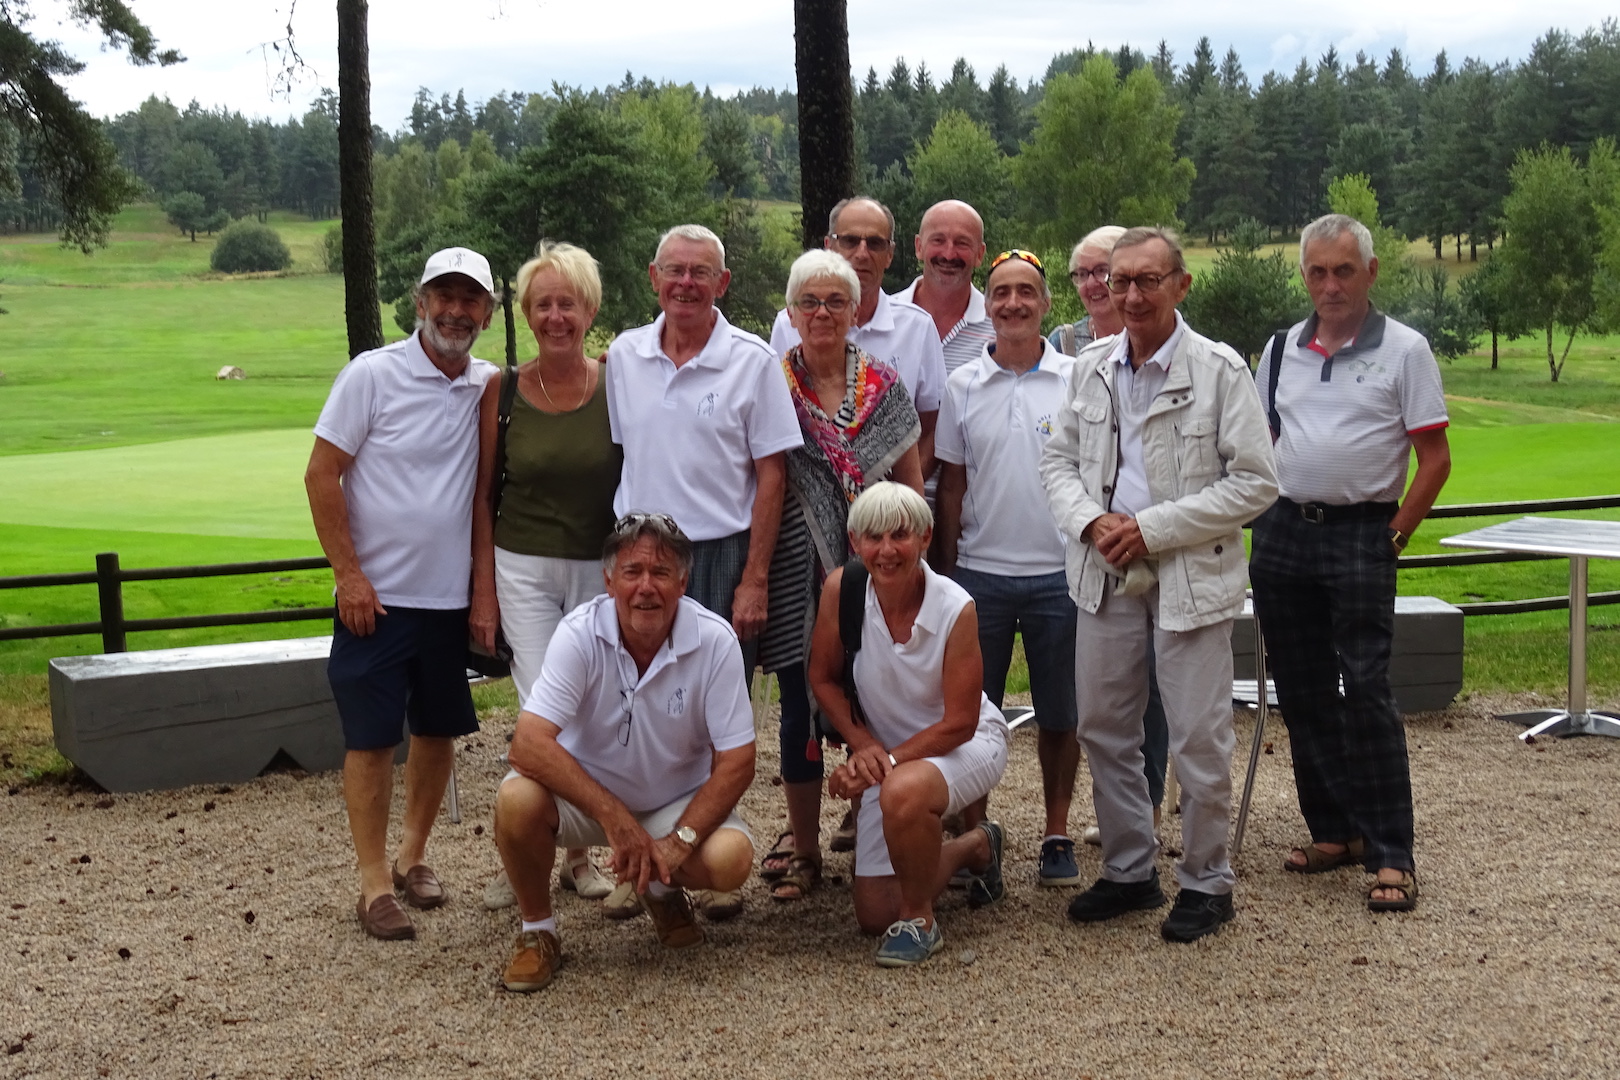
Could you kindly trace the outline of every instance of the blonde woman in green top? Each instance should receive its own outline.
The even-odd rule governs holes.
[[[615,520],[611,504],[619,483],[623,454],[611,439],[602,364],[585,354],[584,341],[601,303],[602,289],[596,259],[572,244],[543,241],[516,277],[516,298],[539,347],[536,358],[518,366],[505,442],[505,467],[485,512],[494,512],[493,541],[474,553],[476,575],[485,583],[493,579],[502,629],[512,650],[512,678],[522,703],[539,677],[550,640],[564,615],[603,591],[601,551]],[[583,849],[569,850],[560,875],[562,887],[594,900],[607,896],[613,887]],[[504,380],[490,380],[480,409],[482,453],[494,461],[502,386]],[[486,890],[486,907],[506,907],[516,901],[503,872]]]

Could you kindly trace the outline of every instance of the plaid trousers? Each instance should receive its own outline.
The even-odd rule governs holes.
[[[1413,808],[1406,734],[1389,682],[1397,562],[1388,537],[1388,521],[1381,518],[1314,524],[1304,519],[1297,506],[1281,500],[1254,522],[1250,573],[1255,609],[1266,644],[1268,666],[1291,739],[1298,802],[1314,842],[1343,843],[1360,836],[1367,842],[1366,868],[1413,869]]]

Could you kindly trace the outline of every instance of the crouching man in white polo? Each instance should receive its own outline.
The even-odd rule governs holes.
[[[755,774],[754,728],[737,636],[727,622],[684,595],[692,561],[692,544],[671,519],[662,514],[630,513],[619,521],[603,547],[606,593],[566,615],[549,647],[543,672],[522,710],[510,752],[512,771],[501,785],[496,806],[496,840],[522,916],[522,928],[502,981],[510,991],[534,991],[548,984],[562,956],[549,892],[556,847],[611,846],[618,881],[634,883],[665,947],[686,948],[704,940],[684,889],[736,890],[746,881],[753,859],[752,836],[734,808]]]

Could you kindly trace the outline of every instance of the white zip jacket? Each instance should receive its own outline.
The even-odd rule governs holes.
[[[1258,392],[1247,365],[1232,349],[1186,329],[1173,355],[1164,386],[1151,403],[1142,435],[1144,461],[1153,504],[1136,517],[1149,552],[1158,558],[1160,628],[1185,632],[1240,615],[1248,577],[1242,526],[1274,503],[1278,491],[1270,434]],[[1117,339],[1105,338],[1085,347],[1077,356],[1064,404],[1039,466],[1054,518],[1067,538],[1066,571],[1071,597],[1084,612],[1095,613],[1113,580],[1081,533],[1108,510],[1119,466],[1118,424],[1113,385],[1118,364],[1108,359]]]

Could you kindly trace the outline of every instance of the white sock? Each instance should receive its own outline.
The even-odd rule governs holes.
[[[555,917],[551,916],[537,921],[522,920],[521,929],[523,933],[545,931],[555,936],[557,932]]]
[[[648,886],[648,895],[660,900],[665,898],[677,891],[674,887],[666,885],[661,882],[656,880],[651,880]]]
[[[1069,840],[1070,838],[1065,834],[1051,834],[1044,837],[1042,843],[1053,840]]]

